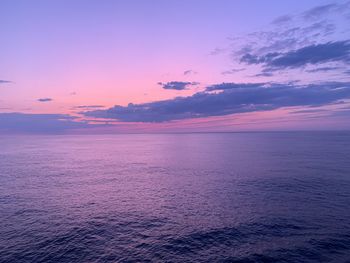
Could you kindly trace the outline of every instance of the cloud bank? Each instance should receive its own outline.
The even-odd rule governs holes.
[[[63,133],[68,130],[77,129],[96,127],[100,125],[91,125],[84,121],[79,120],[75,117],[69,115],[59,114],[37,114],[15,113],[0,113],[0,132],[7,133],[50,133],[54,134],[59,133]]]
[[[225,83],[213,85],[206,88],[206,91],[197,93],[191,96],[140,104],[130,104],[126,106],[117,105],[111,108],[104,110],[87,111],[83,114],[88,117],[114,119],[124,122],[163,122],[175,120],[216,116],[222,116],[232,114],[273,110],[286,107],[304,106],[311,107],[327,105],[345,99],[350,99],[350,82],[330,82],[332,83],[311,84],[302,86],[291,84],[261,83]]]

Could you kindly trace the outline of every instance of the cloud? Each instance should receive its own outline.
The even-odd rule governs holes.
[[[173,81],[165,83],[161,82],[158,82],[158,85],[161,85],[163,89],[181,90],[185,90],[186,89],[190,86],[194,86],[200,84],[197,82],[188,82],[176,81]]]
[[[69,115],[59,114],[33,114],[19,113],[0,113],[0,132],[5,133],[12,133],[10,132],[19,133],[62,133],[68,130],[77,129],[89,128],[93,127],[97,127],[99,125],[91,125],[84,121],[78,121],[77,118]]]
[[[246,35],[235,42],[237,43],[231,43],[235,49],[233,53],[232,52],[233,57],[242,56],[242,54],[253,53],[258,56],[261,56],[268,53],[279,52],[286,52],[304,47],[308,45],[317,44],[325,41],[325,39],[329,38],[335,33],[337,28],[335,24],[327,20],[323,20],[321,21],[317,21],[311,24],[300,23],[288,25],[283,27],[275,28],[271,30],[254,32]]]
[[[227,51],[225,50],[227,49],[221,48],[216,48],[210,52],[210,55],[217,56],[215,55],[219,55]]]
[[[100,105],[81,105],[73,107],[73,109],[92,109],[99,108],[103,108],[106,106]]]
[[[37,100],[37,101],[42,102],[49,102],[53,100],[52,98],[40,98],[38,99]]]
[[[240,72],[246,70],[243,68],[238,68],[240,69],[235,69],[227,70],[220,73],[223,75],[227,75],[234,74],[238,72]]]
[[[12,83],[12,81],[4,80],[0,80],[0,84]]]
[[[306,72],[311,73],[325,72],[337,70],[342,69],[342,67],[320,67],[318,68],[317,68],[306,70]]]
[[[275,25],[284,24],[288,22],[292,21],[293,17],[290,15],[285,15],[278,17],[272,21],[272,24],[277,24]]]
[[[230,56],[234,63],[245,63],[247,71],[253,71],[262,70],[261,74],[251,75],[257,77],[268,76],[276,70],[284,70],[305,69],[304,73],[313,73],[311,68],[309,72],[307,66],[317,66],[324,63],[334,62],[331,66],[336,66],[340,68],[333,72],[339,75],[346,75],[343,71],[341,67],[345,67],[350,63],[349,54],[349,45],[350,47],[349,31],[347,26],[348,22],[350,7],[350,1],[348,1],[316,6],[304,12],[287,14],[274,19],[269,26],[265,26],[264,30],[253,32],[232,38],[230,38],[230,42],[226,49],[231,49]],[[330,76],[324,75],[320,74],[320,81],[325,80]]]
[[[328,110],[324,109],[306,109],[304,110],[300,110],[291,112],[288,114],[305,114],[314,113],[329,112]]]
[[[295,50],[283,53],[278,52],[270,53],[261,56],[253,55],[248,53],[241,57],[240,62],[248,64],[263,64],[265,69],[274,70],[303,67],[307,65],[314,65],[329,62],[337,62],[350,63],[350,41],[337,41],[335,42],[330,42],[322,44],[312,45],[308,46]]]
[[[115,119],[124,122],[162,122],[185,119],[227,115],[240,113],[273,110],[285,107],[305,106],[312,107],[326,105],[345,99],[350,99],[350,82],[329,82],[331,83],[312,84],[304,86],[289,84],[263,83],[250,83],[246,84],[232,83],[225,83],[213,85],[207,88],[205,92],[199,92],[187,97],[179,97],[172,99],[140,104],[133,104],[131,103],[127,106],[121,106],[117,105],[108,109],[85,112],[84,115],[89,117],[100,118]]]
[[[350,110],[341,110],[339,111],[335,111],[331,113],[331,116],[338,117],[350,117]]]
[[[320,5],[322,6],[317,6],[308,10],[303,13],[303,17],[306,19],[318,19],[318,18],[323,16],[339,8],[339,5],[335,3],[330,3],[332,4]]]
[[[193,70],[187,70],[182,73],[185,75],[193,75],[199,73]]]
[[[232,83],[225,83],[217,84],[206,87],[206,91],[216,91],[220,90],[220,91],[224,90],[241,89],[263,87],[269,84],[267,83],[234,83],[230,82]]]
[[[274,74],[270,72],[264,72],[263,70],[263,72],[250,76],[253,77],[270,77],[274,76]]]

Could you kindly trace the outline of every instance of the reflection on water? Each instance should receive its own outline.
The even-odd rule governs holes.
[[[135,261],[200,262],[226,261],[231,262],[347,262],[350,258],[350,142],[350,133],[340,132],[303,133],[166,134],[162,135],[24,136],[0,137],[0,262],[131,262]]]

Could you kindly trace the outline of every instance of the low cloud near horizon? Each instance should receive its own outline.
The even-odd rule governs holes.
[[[10,113],[0,113],[0,133],[33,133],[56,134],[60,134],[65,132],[69,130],[78,129],[83,129],[96,127],[100,126],[107,126],[105,125],[92,125],[85,121],[78,120],[78,118],[70,115],[64,114],[31,114],[25,113],[14,112]]]
[[[0,80],[0,84],[12,83],[12,81],[4,80]]]
[[[229,115],[238,113],[255,112],[280,109],[280,108],[301,106],[308,107],[325,106],[343,100],[350,99],[350,82],[331,82],[326,83],[302,85],[290,84],[264,83],[224,83],[208,86],[204,92],[199,92],[187,97],[177,97],[173,99],[152,102],[148,103],[136,104],[131,103],[127,106],[123,106],[117,105],[111,108],[103,110],[88,111],[82,114],[89,117],[109,119],[115,119],[124,122],[163,122],[175,120]]]

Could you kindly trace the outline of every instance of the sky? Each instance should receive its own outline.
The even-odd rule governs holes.
[[[350,1],[240,0],[151,0],[103,0],[50,0],[2,0],[0,22],[1,41],[0,48],[0,134],[24,133],[73,134],[117,133],[132,132],[210,132],[312,130],[350,130]]]

